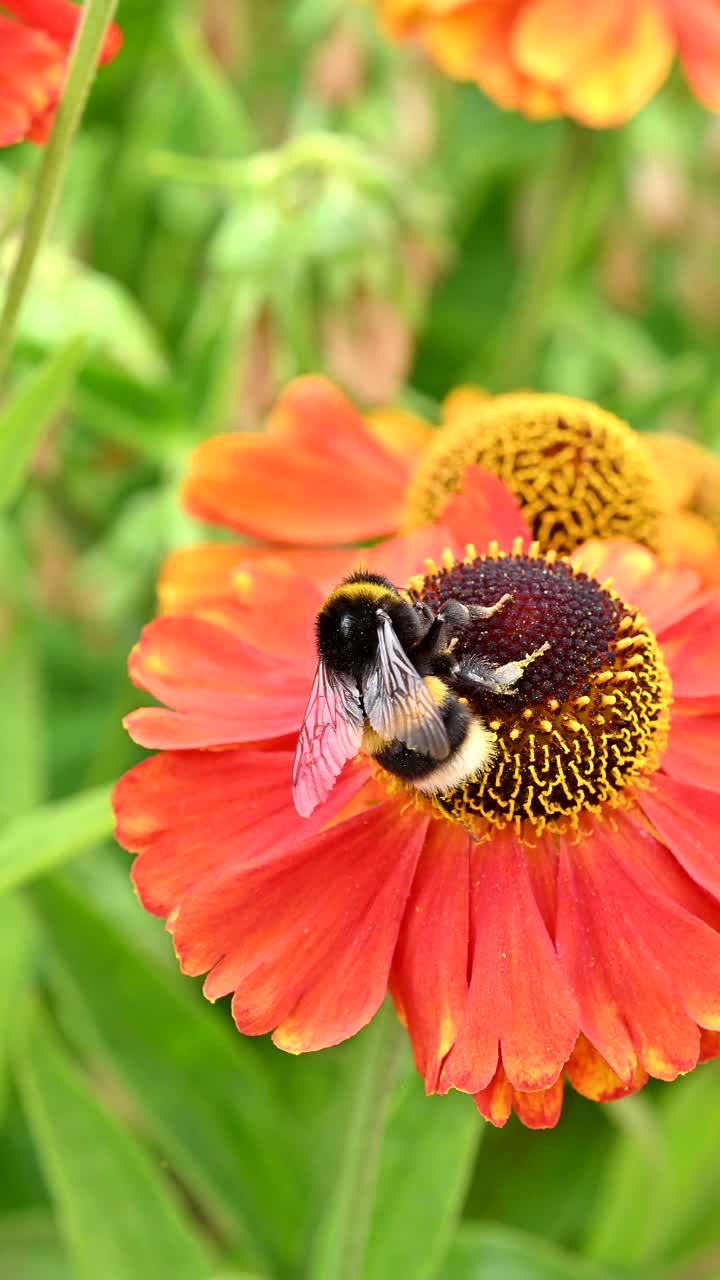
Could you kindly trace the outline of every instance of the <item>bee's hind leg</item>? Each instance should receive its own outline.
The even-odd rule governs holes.
[[[547,651],[550,643],[546,643],[522,659],[497,666],[475,659],[460,665],[454,674],[453,687],[456,692],[469,694],[482,690],[508,696],[514,695],[517,691],[514,687],[528,665]]]

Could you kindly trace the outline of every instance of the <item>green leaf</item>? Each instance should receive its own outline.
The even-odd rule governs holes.
[[[165,1150],[208,1217],[225,1233],[251,1248],[253,1263],[297,1253],[304,1223],[304,1183],[295,1153],[293,1120],[259,1060],[255,1047],[234,1032],[228,1011],[225,1024],[200,997],[194,985],[160,969],[154,960],[131,947],[108,918],[96,911],[65,881],[49,878],[33,887],[32,902],[46,931],[51,958],[47,976],[59,1000],[66,1028],[81,1044],[89,1039],[132,1094],[148,1129]]]
[[[384,1280],[388,1276],[401,1276],[405,1280],[421,1280],[444,1273],[444,1257],[461,1210],[484,1125],[470,1097],[455,1092],[444,1097],[426,1097],[418,1076],[406,1076],[395,1099],[385,1135],[363,1280]]]
[[[96,844],[111,833],[113,824],[110,802],[110,789],[105,785],[81,793],[72,797],[39,807],[34,812],[11,821],[0,834],[0,892],[27,882]]]
[[[29,972],[32,952],[32,923],[25,905],[14,895],[7,895],[0,899],[0,1117],[5,1108],[5,1096],[6,1065],[15,1028],[15,1016],[18,998]]]
[[[44,1015],[34,1009],[28,1016],[16,1069],[18,1084],[39,1157],[57,1209],[59,1226],[79,1280],[134,1280],[148,1276],[155,1280],[207,1280],[212,1270],[209,1255],[166,1182],[139,1144],[95,1095],[64,1050]]]
[[[606,1268],[597,1268],[582,1258],[564,1251],[536,1236],[498,1226],[472,1223],[463,1225],[454,1240],[442,1269],[443,1280],[611,1280],[619,1274]]]
[[[86,350],[85,339],[76,337],[65,343],[35,371],[27,377],[0,414],[0,510],[7,506],[19,493],[29,461],[41,435],[61,408],[77,374]]]
[[[708,1241],[707,1222],[713,1224],[712,1234],[716,1238],[720,1201],[720,1153],[717,1142],[717,1129],[720,1122],[720,1073],[717,1063],[708,1063],[672,1085],[657,1087],[654,1094],[630,1098],[611,1106],[620,1131],[597,1196],[588,1234],[587,1251],[599,1260],[627,1264],[663,1262],[687,1254]]]
[[[29,811],[42,800],[45,787],[46,744],[44,699],[31,628],[23,621],[18,621],[10,631],[0,649],[0,704],[7,724],[13,727],[12,750],[5,752],[0,777],[0,823]]]
[[[4,1273],[16,1280],[74,1280],[67,1260],[51,1214],[42,1208],[0,1215],[0,1255]]]

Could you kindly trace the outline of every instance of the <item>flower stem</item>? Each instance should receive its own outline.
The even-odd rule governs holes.
[[[363,1268],[386,1117],[404,1044],[402,1030],[388,999],[364,1035],[364,1054],[357,1068],[340,1166],[330,1204],[322,1223],[308,1270],[308,1280],[358,1280]]]
[[[614,168],[603,163],[604,140],[590,130],[567,121],[551,176],[547,215],[536,248],[511,297],[507,315],[498,335],[495,358],[486,380],[494,391],[511,390],[533,381],[538,345],[544,336],[559,293],[604,217],[615,179]]]
[[[0,384],[4,378],[11,352],[17,316],[30,279],[34,264],[62,188],[70,148],[82,115],[95,73],[104,35],[112,19],[118,0],[88,0],[83,10],[70,62],[66,83],[57,112],[51,136],[40,167],[21,243],[10,277],[0,320]]]

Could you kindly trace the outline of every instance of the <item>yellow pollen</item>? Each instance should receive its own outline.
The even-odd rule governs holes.
[[[521,735],[521,731],[518,727],[510,731],[509,736],[511,740],[517,740]]]
[[[528,554],[530,559],[537,559],[540,553],[540,545],[538,541],[535,540],[530,543]]]
[[[495,540],[491,540],[488,547],[488,555],[492,558],[496,559],[499,555],[499,543]]]
[[[553,727],[552,722],[546,719],[540,720],[540,727],[543,732],[547,733],[551,732]]]
[[[441,557],[442,565],[445,569],[450,570],[452,569],[455,563],[455,558],[452,552],[449,548],[445,548],[442,552]]]
[[[469,564],[476,558],[477,554],[475,544],[471,543],[467,543],[464,548],[465,562]]]
[[[427,576],[433,576],[437,574],[438,568],[434,560],[430,557],[426,557],[423,561]]]
[[[423,453],[409,489],[405,527],[416,528],[438,519],[451,495],[461,489],[465,468],[476,463],[501,478],[513,492],[541,550],[569,551],[590,538],[624,537],[660,551],[671,498],[669,488],[643,440],[627,424],[591,403],[565,396],[523,392],[482,399],[471,397],[451,413]]]
[[[523,538],[520,536],[518,536],[513,539],[512,548],[512,554],[515,556],[521,556],[523,549]]]
[[[616,648],[619,652],[625,650],[633,646],[639,637],[625,637],[617,641]]]
[[[619,630],[626,630],[632,627],[637,620],[627,615],[621,621],[619,625]]]
[[[589,695],[582,695],[576,699],[575,698],[574,704],[576,708],[580,709],[590,704],[591,699]]]
[[[556,711],[559,707],[560,704],[557,699],[551,697],[548,701],[548,706],[551,711]]]

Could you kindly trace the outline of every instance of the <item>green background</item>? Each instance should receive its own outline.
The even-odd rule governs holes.
[[[625,129],[593,133],[563,121],[534,124],[498,110],[473,88],[445,83],[415,53],[382,43],[365,8],[335,0],[120,0],[123,53],[99,75],[70,163],[60,207],[23,310],[0,432],[0,705],[3,724],[0,811],[0,1274],[14,1280],[236,1280],[265,1277],[343,1280],[332,1258],[345,1178],[344,1138],[353,1116],[353,1091],[373,1052],[373,1028],[338,1049],[297,1059],[234,1032],[226,1001],[208,1006],[196,981],[180,977],[161,923],[144,916],[130,888],[127,855],[110,843],[108,785],[140,756],[120,728],[121,715],[143,700],[125,674],[126,654],[154,608],[154,581],[167,550],[208,535],[179,510],[175,493],[192,445],[216,430],[259,425],[274,395],[294,373],[324,369],[367,404],[391,400],[437,421],[441,399],[457,382],[476,381],[492,390],[528,386],[591,397],[642,429],[685,431],[713,447],[720,441],[720,123],[692,101],[679,76]],[[694,1280],[720,1275],[720,1076],[716,1064],[617,1104],[595,1106],[569,1092],[556,1131],[491,1130],[463,1095],[426,1099],[405,1051],[387,1113],[363,1280],[561,1280],[644,1276]],[[5,151],[0,166],[0,272],[6,276],[42,153],[26,143]]]

